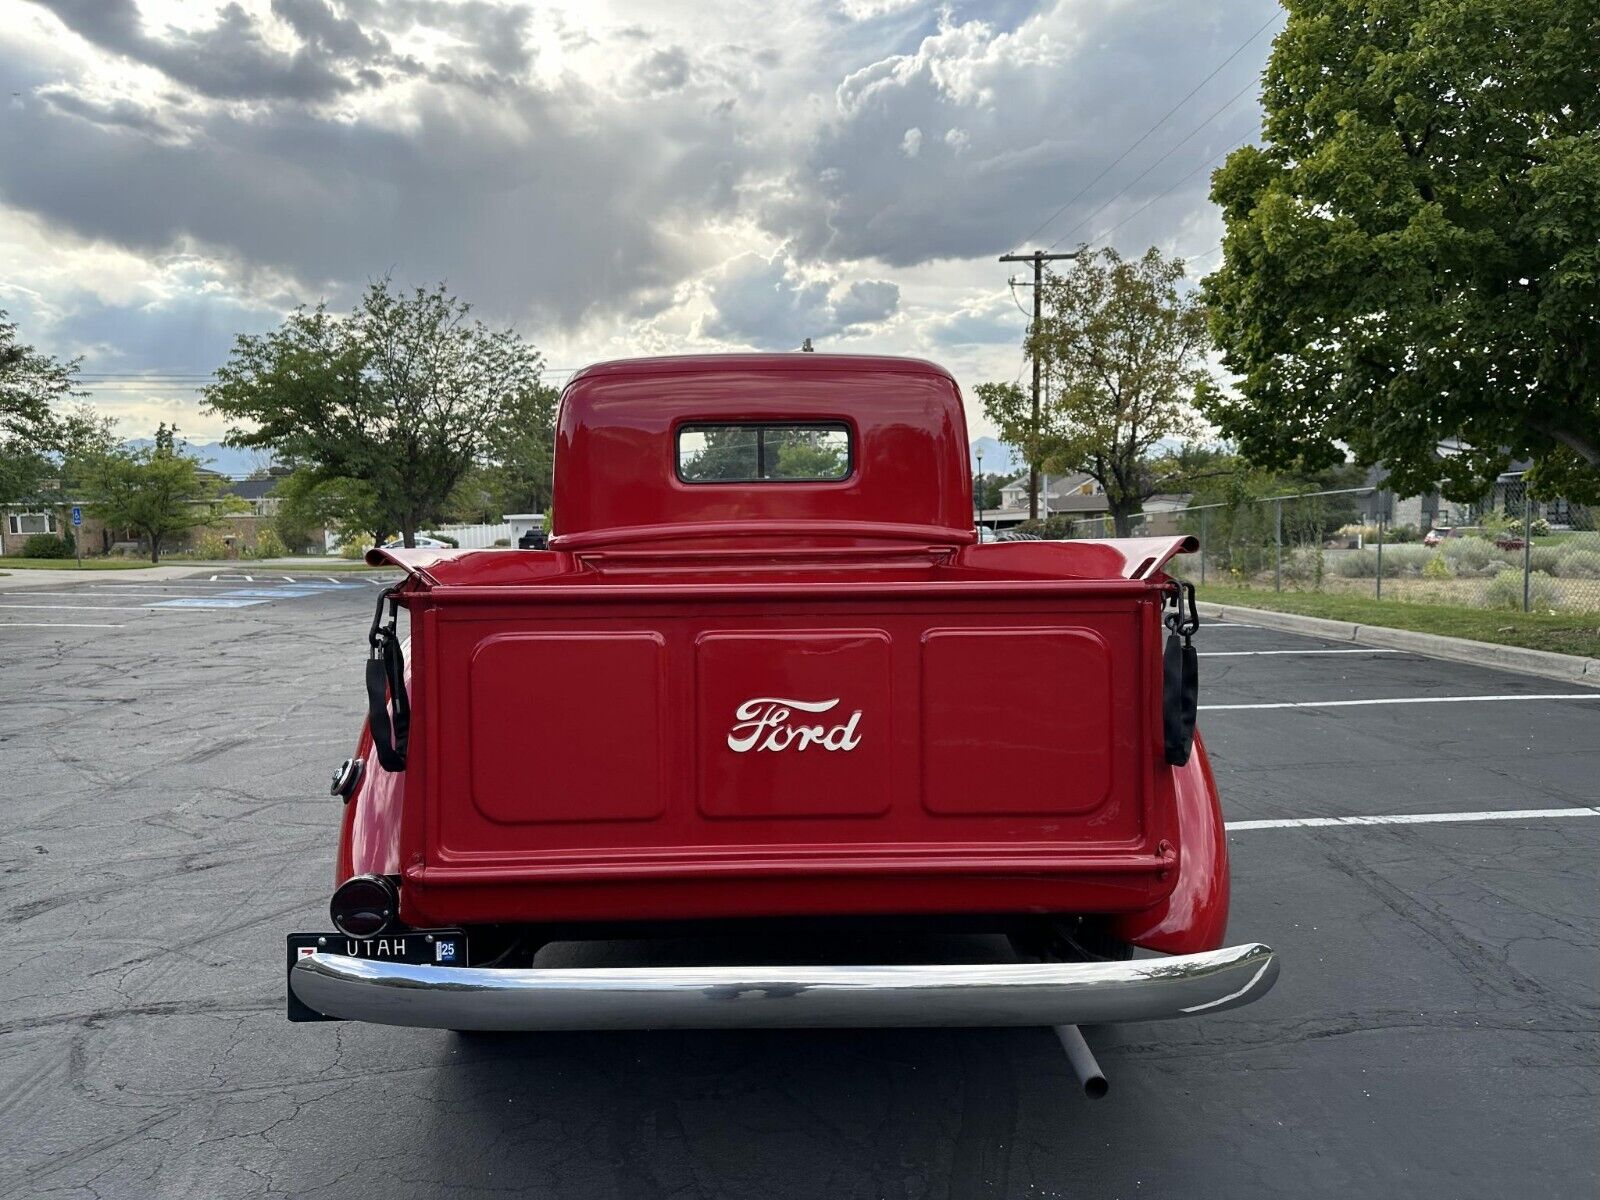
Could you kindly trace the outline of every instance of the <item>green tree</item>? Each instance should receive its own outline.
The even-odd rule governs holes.
[[[1002,503],[1002,489],[1008,478],[992,473],[985,473],[974,477],[974,504],[988,511],[998,509]]]
[[[61,361],[17,340],[17,327],[0,309],[0,504],[36,498],[43,482],[54,475],[69,430],[56,408],[74,395],[78,361]]]
[[[1206,412],[1253,462],[1279,467],[1341,462],[1347,446],[1359,460],[1384,462],[1392,487],[1405,494],[1440,488],[1456,499],[1478,496],[1513,457],[1533,459],[1537,485],[1577,498],[1600,499],[1600,37],[1595,0],[1284,0],[1290,14],[1265,71],[1263,144],[1234,151],[1212,180],[1225,225],[1223,265],[1203,283],[1224,364],[1239,377],[1237,394],[1212,396]]]
[[[361,537],[376,545],[388,540],[395,528],[389,521],[390,514],[372,486],[365,481],[341,477],[324,477],[313,468],[301,468],[282,478],[273,491],[279,501],[273,527],[287,546],[297,549],[315,546],[314,532],[319,529],[334,530],[346,541],[353,537]]]
[[[776,441],[777,454],[775,467],[769,467],[768,478],[796,480],[822,480],[838,478],[845,474],[848,466],[848,441],[837,433],[812,429],[792,429],[767,432],[765,453],[770,461]]]
[[[680,452],[679,471],[684,480],[696,482],[738,481],[755,479],[759,473],[759,453],[756,427],[747,425],[728,424],[687,432],[680,436]]]
[[[498,413],[488,434],[481,486],[489,501],[481,519],[499,522],[505,513],[548,512],[551,500],[556,409],[560,393],[550,385],[536,384],[512,395]]]
[[[469,317],[470,307],[440,287],[403,294],[384,279],[370,286],[358,307],[345,320],[329,315],[324,306],[292,313],[278,330],[262,336],[242,335],[205,395],[207,409],[238,422],[229,430],[228,444],[269,448],[284,464],[313,471],[319,481],[350,480],[370,489],[371,509],[365,529],[398,528],[409,547],[422,525],[437,519],[466,472],[484,456],[493,431],[521,396],[538,388],[542,357],[511,331],[492,331]]]
[[[1194,438],[1201,428],[1191,400],[1204,383],[1205,319],[1198,297],[1177,287],[1185,272],[1181,260],[1165,259],[1154,247],[1139,259],[1125,260],[1110,248],[1084,252],[1066,274],[1049,273],[1044,284],[1042,321],[1026,340],[1029,353],[1040,356],[1049,388],[1038,428],[1033,428],[1030,399],[1014,384],[984,384],[976,389],[990,419],[1027,461],[1041,461],[1047,470],[1087,473],[1100,484],[1118,537],[1128,535],[1147,498],[1180,485],[1182,469],[1166,445]]]
[[[213,526],[223,517],[246,506],[235,497],[219,497],[220,481],[202,471],[200,462],[176,441],[176,429],[162,424],[158,429],[153,448],[142,450],[117,449],[102,455],[86,465],[83,478],[92,513],[112,527],[135,530],[149,542],[152,563],[158,563],[163,546],[176,537],[196,528]]]
[[[1029,470],[1042,472],[1045,457],[1055,446],[1050,415],[1042,402],[1038,421],[1033,416],[1031,395],[1014,382],[987,382],[976,385],[975,393],[987,417],[997,428],[1000,440],[1012,447]]]

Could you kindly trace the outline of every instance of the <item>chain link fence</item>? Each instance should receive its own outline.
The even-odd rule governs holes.
[[[1387,601],[1450,605],[1511,611],[1600,613],[1600,510],[1583,505],[1535,499],[1517,474],[1502,476],[1489,495],[1470,505],[1429,499],[1399,499],[1383,489],[1365,488],[1282,496],[1230,504],[1200,505],[1136,517],[1133,536],[1193,533],[1201,541],[1201,554],[1175,559],[1172,569],[1197,583],[1246,588],[1361,595]],[[1045,523],[1038,536],[1049,538],[1101,538],[1115,536],[1109,517]]]

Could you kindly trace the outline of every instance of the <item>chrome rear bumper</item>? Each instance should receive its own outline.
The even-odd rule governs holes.
[[[383,1024],[470,1030],[552,1030],[926,1026],[1032,1026],[1154,1020],[1221,1011],[1252,1002],[1272,989],[1279,967],[1269,946],[1248,944],[1199,954],[1107,963],[887,966],[562,968],[544,969],[453,968],[388,963],[317,953],[295,962],[289,984],[301,1002],[328,1016]]]

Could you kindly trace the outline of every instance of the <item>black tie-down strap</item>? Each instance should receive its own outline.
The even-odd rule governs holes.
[[[387,771],[398,772],[405,770],[409,733],[410,711],[404,676],[404,660],[397,628],[398,601],[393,587],[380,593],[369,636],[370,656],[366,666],[366,683],[369,702],[369,728],[380,765]],[[385,602],[389,604],[389,619],[387,625],[382,624]]]
[[[1172,609],[1165,614],[1164,622],[1169,631],[1163,658],[1164,671],[1163,718],[1166,763],[1178,766],[1186,765],[1191,753],[1197,712],[1198,684],[1197,655],[1190,639],[1199,626],[1194,584],[1173,580],[1170,595]]]

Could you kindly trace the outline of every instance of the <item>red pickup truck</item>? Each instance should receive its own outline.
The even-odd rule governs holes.
[[[1215,785],[1196,735],[1193,595],[1163,569],[1193,538],[976,544],[963,403],[953,378],[932,363],[896,358],[795,354],[640,359],[592,366],[572,378],[560,403],[548,550],[372,550],[406,577],[381,596],[370,639],[368,728],[333,784],[344,804],[329,933],[289,937],[290,1015],[476,1030],[845,1025],[1064,1025],[1218,1012],[1264,995],[1277,975],[1273,951],[1257,943],[1225,947],[1229,868]],[[796,924],[815,929],[921,926],[1008,934],[1017,952],[993,963],[787,965],[783,946]],[[760,966],[538,967],[533,956],[548,941],[689,930],[768,930],[771,957]]]

